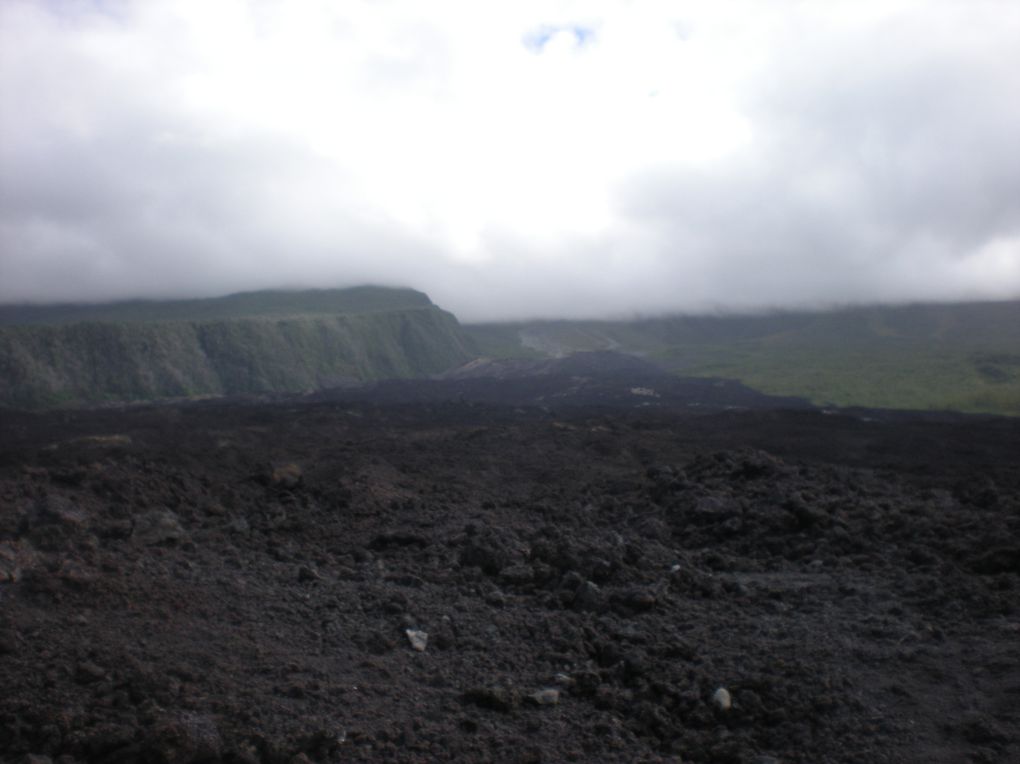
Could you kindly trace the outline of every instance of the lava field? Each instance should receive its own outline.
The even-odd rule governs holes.
[[[0,759],[13,762],[562,762],[728,762],[743,764],[1020,761],[1020,422],[1001,418],[820,411],[758,399],[690,406],[653,388],[663,380],[596,389],[575,377],[558,393],[532,387],[524,399],[471,380],[278,400],[227,401],[51,413],[0,412]]]

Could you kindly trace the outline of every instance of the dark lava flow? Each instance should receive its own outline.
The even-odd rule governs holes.
[[[577,367],[520,380],[459,379],[263,402],[227,402],[40,414],[0,412],[0,757],[5,761],[187,762],[428,761],[483,762],[1006,762],[1020,757],[1020,422],[993,418],[823,412],[785,407],[731,383],[674,382],[634,374],[599,377]]]

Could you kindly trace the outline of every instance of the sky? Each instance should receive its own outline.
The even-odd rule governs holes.
[[[1012,0],[861,0],[717,2],[408,0],[0,0],[0,303],[206,296],[264,288],[334,287],[367,283],[416,287],[465,321],[735,311],[914,301],[1020,298],[1020,3]]]

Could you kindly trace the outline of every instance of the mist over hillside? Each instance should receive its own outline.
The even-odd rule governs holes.
[[[818,405],[1020,414],[1020,301],[846,308],[830,311],[732,315],[678,315],[628,321],[547,321],[463,325],[418,290],[366,286],[342,289],[249,292],[208,299],[75,305],[9,305],[0,307],[0,404],[11,406],[71,405],[217,395],[307,392],[389,378],[422,378],[448,371],[472,359],[558,358],[585,351],[611,351],[638,356],[678,376],[734,379],[768,395],[802,397]]]

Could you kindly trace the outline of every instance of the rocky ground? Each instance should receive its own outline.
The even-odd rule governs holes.
[[[407,761],[510,762],[1002,762],[1020,759],[1020,422],[1000,419],[931,418],[666,405],[639,386],[627,406],[554,406],[533,400],[476,402],[462,385],[452,400],[377,402],[355,395],[297,401],[215,403],[39,415],[2,412],[0,431],[0,755],[4,761],[199,762]]]

